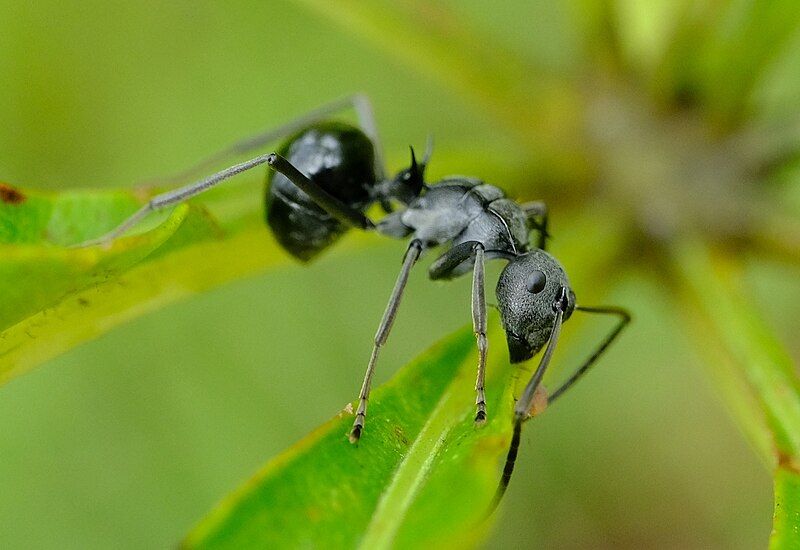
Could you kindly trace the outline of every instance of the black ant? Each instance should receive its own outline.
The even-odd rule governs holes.
[[[185,179],[230,156],[244,154],[289,135],[277,152],[261,155],[154,198],[112,231],[81,246],[108,245],[152,211],[176,205],[238,174],[264,164],[272,169],[267,181],[265,203],[266,220],[282,248],[301,261],[309,261],[352,228],[376,232],[393,238],[410,238],[401,269],[374,340],[374,345],[361,388],[350,441],[356,443],[362,435],[372,380],[381,347],[386,343],[412,267],[426,250],[445,245],[449,248],[429,266],[430,279],[450,279],[472,271],[472,321],[478,349],[475,423],[484,423],[487,416],[484,387],[487,347],[484,284],[484,261],[497,258],[509,261],[498,280],[496,294],[512,364],[527,360],[547,346],[538,366],[514,408],[514,433],[496,498],[498,502],[509,482],[518,450],[522,423],[527,419],[558,340],[562,324],[576,311],[618,316],[619,322],[594,352],[546,401],[551,404],[579,379],[615,339],[631,318],[621,307],[579,307],[562,265],[546,251],[548,213],[544,202],[518,203],[505,197],[502,190],[473,177],[451,176],[432,184],[425,183],[424,174],[432,153],[430,139],[424,158],[418,163],[412,147],[410,166],[390,178],[386,177],[377,130],[369,101],[364,95],[354,95],[323,107],[295,121],[240,141],[171,180]],[[360,127],[330,120],[329,116],[350,107],[357,112]],[[376,223],[364,213],[377,202],[387,214]],[[531,232],[538,234],[535,244],[530,243]]]

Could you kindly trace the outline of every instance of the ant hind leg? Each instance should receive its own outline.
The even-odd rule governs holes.
[[[224,181],[238,174],[269,162],[271,155],[262,155],[239,164],[235,165],[203,179],[169,192],[158,195],[149,200],[146,204],[115,228],[98,238],[78,244],[79,248],[91,246],[106,246],[119,237],[150,213],[167,207],[176,205],[215,186]]]
[[[292,121],[241,140],[226,148],[208,157],[199,163],[179,173],[160,180],[149,182],[149,185],[163,185],[174,184],[196,177],[209,170],[215,165],[229,158],[246,154],[280,138],[291,134],[347,108],[353,108],[356,112],[360,126],[373,143],[375,151],[375,170],[379,180],[384,178],[383,155],[374,115],[369,99],[363,94],[356,94],[332,102]],[[156,196],[127,219],[106,234],[94,239],[75,245],[77,247],[106,246],[130,229],[152,212],[178,204],[215,186],[233,176],[270,161],[272,154],[263,154],[220,171],[210,176]],[[370,222],[329,195],[321,200],[320,205],[342,222],[365,228],[372,226]],[[326,192],[320,189],[315,195]],[[318,199],[312,193],[308,193],[313,198]]]

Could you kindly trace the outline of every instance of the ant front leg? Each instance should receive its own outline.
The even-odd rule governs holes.
[[[357,443],[362,433],[364,427],[368,401],[375,369],[380,349],[386,342],[396,316],[408,279],[411,269],[421,255],[423,248],[422,243],[416,239],[411,241],[404,257],[402,266],[380,324],[375,336],[373,348],[359,395],[359,402],[354,423],[349,436],[351,443]]]
[[[486,360],[488,350],[487,329],[487,320],[485,294],[485,249],[482,243],[475,241],[468,241],[456,245],[446,252],[431,265],[429,273],[431,279],[444,279],[452,277],[456,268],[469,259],[474,258],[471,304],[473,325],[473,331],[475,335],[478,349],[478,364],[475,388],[476,394],[476,413],[475,422],[482,425],[487,419],[485,396],[485,382]]]
[[[502,476],[495,495],[490,511],[496,508],[503,496],[509,484],[514,468],[519,448],[522,423],[528,418],[535,403],[537,392],[545,371],[550,363],[553,352],[557,344],[566,307],[566,292],[563,288],[555,304],[556,316],[547,346],[538,366],[520,398],[515,405],[514,430]],[[574,311],[579,311],[592,314],[609,315],[618,317],[618,322],[608,335],[602,340],[595,350],[558,389],[551,394],[547,400],[548,406],[561,396],[579,380],[609,347],[631,321],[631,314],[623,308],[613,306],[595,307],[586,307],[576,306]]]

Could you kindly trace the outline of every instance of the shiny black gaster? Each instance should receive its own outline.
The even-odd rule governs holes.
[[[304,129],[287,140],[277,151],[298,169],[326,191],[349,206],[362,212],[373,202],[373,194],[376,183],[374,148],[372,141],[359,129],[346,123],[330,121],[315,124]],[[286,251],[302,261],[308,261],[334,242],[349,229],[316,204],[309,196],[298,188],[281,173],[270,171],[267,177],[266,192],[266,220],[278,241]]]

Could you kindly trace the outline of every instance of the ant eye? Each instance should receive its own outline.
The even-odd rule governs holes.
[[[534,294],[537,294],[543,290],[545,286],[546,282],[546,278],[545,274],[541,271],[535,269],[528,277],[526,283],[526,287],[528,291]]]

